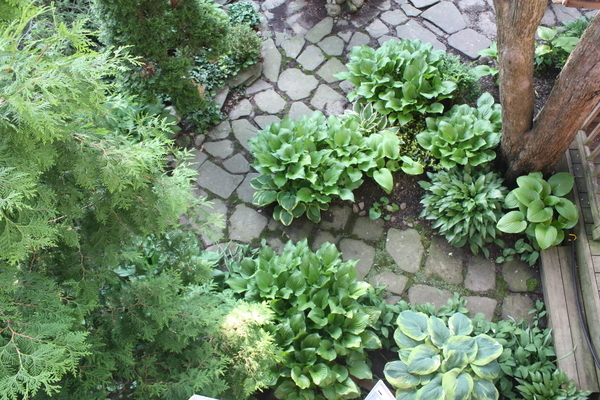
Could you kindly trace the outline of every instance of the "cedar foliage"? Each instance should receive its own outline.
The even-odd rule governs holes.
[[[128,79],[128,85],[138,93],[153,96],[167,95],[179,112],[183,114],[205,107],[202,90],[189,80],[189,71],[193,57],[199,54],[201,50],[209,50],[212,59],[224,54],[230,49],[229,37],[230,23],[226,13],[209,0],[94,0],[94,11],[101,24],[101,41],[111,46],[130,46],[129,53],[142,59],[143,65],[134,76]]]
[[[200,251],[197,236],[176,224],[182,214],[198,210],[206,203],[193,199],[193,173],[181,153],[170,166],[167,162],[173,150],[163,133],[170,129],[167,121],[146,115],[135,127],[136,139],[120,133],[103,120],[115,86],[115,77],[128,72],[122,65],[134,61],[120,50],[102,54],[92,51],[82,22],[47,29],[46,10],[26,5],[19,16],[1,30],[0,40],[0,399],[42,398],[73,399],[135,398],[152,399],[187,399],[194,393],[226,399],[243,399],[270,380],[266,370],[276,358],[271,336],[261,328],[271,320],[270,312],[262,305],[250,305],[218,291],[208,282],[215,259]],[[35,30],[36,21],[46,24],[43,30]],[[205,215],[200,223],[203,227],[211,220]]]

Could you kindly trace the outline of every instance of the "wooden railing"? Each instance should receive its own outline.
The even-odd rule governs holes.
[[[593,240],[600,240],[600,102],[586,120],[582,128],[577,135],[577,142],[579,151],[582,158],[581,162],[583,175],[585,180],[593,221],[592,236]]]

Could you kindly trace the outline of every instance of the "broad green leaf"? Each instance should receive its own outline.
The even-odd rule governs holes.
[[[344,330],[351,333],[356,335],[360,335],[364,331],[367,326],[369,322],[369,317],[367,314],[360,312],[356,312],[351,318],[347,319],[344,323]]]
[[[538,192],[534,190],[529,188],[519,187],[512,191],[520,203],[526,205],[524,206],[528,206],[532,201],[540,199],[540,196]]]
[[[271,191],[267,190],[265,191],[261,191],[255,192],[254,196],[253,197],[253,204],[255,204],[261,206],[265,206],[270,204],[277,200],[277,192],[275,191]]]
[[[400,328],[396,328],[396,329],[394,333],[394,339],[396,343],[400,349],[412,349],[423,343],[423,341],[417,341],[411,338],[404,334]]]
[[[516,179],[518,186],[522,188],[525,188],[533,190],[539,194],[542,192],[542,185],[541,180],[532,176],[527,175],[525,176],[521,176]]]
[[[437,349],[431,345],[423,344],[413,349],[409,358],[407,367],[409,373],[420,375],[426,375],[437,371],[441,364],[441,358]]]
[[[507,233],[519,233],[524,231],[527,227],[527,223],[525,220],[525,216],[519,211],[511,211],[503,216],[498,222],[496,227],[501,231]]]
[[[341,343],[342,346],[349,349],[354,348],[359,348],[361,345],[361,340],[360,336],[348,333],[345,333],[342,338]]]
[[[257,287],[262,291],[265,292],[269,292],[274,282],[274,279],[272,274],[264,270],[259,270],[255,275]]]
[[[317,333],[313,333],[311,334],[306,336],[301,342],[301,348],[317,348],[322,340],[320,335]]]
[[[380,340],[378,335],[374,332],[368,329],[367,329],[360,334],[361,340],[362,343],[365,348],[370,350],[377,349],[381,348],[382,346],[381,340]]]
[[[298,190],[296,194],[296,198],[300,201],[307,203],[309,203],[314,200],[313,193],[311,189],[307,187],[303,187]]]
[[[538,224],[535,228],[535,237],[537,242],[541,249],[545,249],[549,248],[553,244],[557,237],[558,233],[556,228],[551,225]]]
[[[296,314],[291,317],[290,318],[289,322],[290,326],[295,334],[296,335],[306,332],[306,326],[305,317],[303,313],[301,314]]]
[[[373,176],[374,180],[378,183],[387,194],[390,194],[393,188],[393,177],[390,171],[386,168],[382,168],[373,172]]]
[[[406,156],[402,156],[401,159],[403,163],[401,167],[402,171],[410,175],[419,175],[423,173],[424,171],[424,166],[419,163],[413,160]]]
[[[497,360],[494,360],[488,364],[482,366],[478,366],[471,363],[471,367],[473,371],[478,377],[489,380],[494,380],[500,376],[502,372],[500,365]]]
[[[341,188],[339,194],[340,199],[353,202],[356,200],[352,191],[346,188]]]
[[[292,379],[297,386],[302,389],[306,389],[310,386],[311,382],[309,377],[303,374],[302,375],[302,371],[300,367],[294,367],[293,369],[292,367],[291,375]]]
[[[225,283],[236,293],[241,293],[247,290],[248,288],[248,281],[245,279],[239,276],[232,276],[231,278],[227,279]]]
[[[307,318],[314,322],[317,326],[322,327],[326,326],[327,324],[327,319],[325,316],[323,309],[316,307],[311,310],[307,316]]]
[[[317,349],[317,354],[327,361],[333,361],[337,357],[337,353],[335,351],[333,347],[333,343],[331,341],[327,340],[321,340],[321,341],[318,348]]]
[[[309,369],[309,373],[315,385],[319,385],[324,379],[326,379],[329,373],[329,369],[326,364],[320,363],[318,363],[314,365]]]
[[[546,207],[544,201],[540,199],[530,202],[527,209],[527,217],[528,221],[537,223],[551,220],[553,215],[553,211],[551,207]]]
[[[560,198],[558,202],[556,203],[555,207],[559,214],[569,221],[578,221],[578,213],[577,209],[573,203],[569,200],[564,198]]]
[[[289,276],[286,282],[286,287],[292,290],[293,293],[297,296],[301,294],[305,291],[306,287],[306,283],[305,279],[303,275],[300,271],[296,271],[291,275]]]
[[[437,400],[444,400],[444,391],[442,385],[442,375],[438,375],[433,379],[429,383],[422,387],[418,391],[418,399]]]
[[[349,374],[359,379],[372,379],[372,373],[370,368],[365,361],[353,361],[348,363],[348,368]]]
[[[410,388],[408,389],[398,389],[396,392],[396,400],[418,400],[417,391],[415,388]]]
[[[351,378],[348,378],[343,381],[334,384],[335,393],[339,396],[343,396],[340,398],[347,398],[349,399],[358,397],[360,394],[360,389],[354,382]],[[334,396],[329,398],[335,398]]]
[[[297,395],[298,389],[296,385],[293,380],[286,380],[277,387],[274,393],[275,396],[280,399],[290,399]]]
[[[439,348],[443,347],[448,339],[451,335],[450,331],[444,322],[440,319],[434,316],[430,316],[428,320],[428,330],[430,338],[433,344]]]
[[[489,92],[485,92],[478,98],[477,103],[477,107],[480,108],[484,106],[492,106],[495,102],[493,97]]]
[[[469,361],[470,362],[475,359],[477,352],[477,344],[473,337],[466,336],[460,335],[462,336],[453,336],[449,338],[443,350],[443,354],[446,359],[449,355],[449,351],[455,350],[460,352],[464,352],[467,356]]]
[[[371,286],[368,282],[360,281],[354,281],[348,288],[348,296],[353,299],[357,299],[365,295],[368,291]]]
[[[394,387],[400,389],[407,389],[415,387],[420,384],[420,376],[412,374],[408,372],[407,365],[400,361],[394,361],[386,364],[384,368],[384,374],[387,381],[389,383]]]
[[[536,33],[541,39],[546,41],[550,41],[556,36],[557,32],[557,30],[555,29],[542,26],[539,26]]]
[[[460,369],[454,369],[443,374],[442,381],[442,385],[445,395],[445,399],[450,400],[465,400],[469,398],[474,385],[473,379],[468,373],[464,372]]]
[[[455,336],[462,335],[468,335],[472,332],[473,328],[471,321],[468,317],[461,313],[456,313],[449,318],[448,324],[451,334]]]
[[[479,334],[475,339],[477,346],[477,354],[475,358],[471,363],[478,366],[483,366],[491,362],[499,357],[503,353],[503,348],[501,344],[497,341],[489,336],[485,334]]]
[[[569,193],[572,189],[574,184],[574,178],[570,173],[566,172],[560,172],[548,178],[548,182],[552,189],[552,194],[559,197],[564,196]]]
[[[425,339],[428,335],[427,324],[428,326],[428,319],[427,315],[419,312],[407,311],[402,311],[398,317],[397,323],[402,332],[410,338],[417,341],[421,341]]]
[[[447,357],[443,361],[441,365],[442,372],[446,372],[456,368],[463,370],[469,363],[468,359],[467,354],[461,351],[453,350],[449,350]]]
[[[481,379],[475,378],[473,388],[473,395],[475,399],[480,400],[499,400],[499,393],[497,389],[494,384],[490,381],[485,379]]]

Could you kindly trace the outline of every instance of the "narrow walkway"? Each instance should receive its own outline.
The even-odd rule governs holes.
[[[222,103],[232,87],[244,85],[246,97],[229,113],[229,120],[223,122],[206,135],[196,135],[195,161],[198,172],[198,195],[207,195],[214,203],[213,211],[225,216],[227,224],[216,243],[204,239],[207,246],[231,242],[259,244],[262,239],[278,250],[289,240],[296,241],[307,238],[314,249],[324,242],[335,243],[342,252],[344,259],[358,259],[357,270],[359,278],[387,286],[389,303],[404,298],[413,303],[431,303],[440,307],[455,291],[466,297],[471,313],[483,312],[489,320],[494,316],[531,318],[527,313],[533,307],[532,292],[540,293],[538,272],[520,261],[508,262],[501,265],[450,246],[441,238],[435,238],[430,242],[422,238],[417,227],[401,230],[393,228],[386,231],[382,220],[371,221],[360,208],[351,204],[331,207],[329,218],[318,224],[300,218],[287,228],[272,219],[265,210],[252,205],[253,190],[248,182],[259,174],[252,170],[248,141],[256,132],[288,115],[295,119],[319,109],[327,115],[340,114],[349,106],[345,96],[351,89],[350,84],[333,77],[336,72],[343,70],[351,47],[365,44],[376,47],[387,40],[416,39],[433,43],[436,48],[456,52],[473,59],[494,40],[496,31],[492,0],[388,0],[367,2],[356,14],[341,14],[335,18],[326,17],[311,26],[308,3],[304,0],[268,0],[259,3],[263,19],[261,31],[265,39],[262,48],[263,62],[236,77],[217,97]],[[542,24],[552,26],[563,20],[579,18],[580,11],[552,4],[547,11]]]

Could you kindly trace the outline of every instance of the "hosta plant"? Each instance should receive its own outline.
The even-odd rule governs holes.
[[[420,145],[431,152],[433,156],[439,159],[441,165],[445,168],[450,168],[456,165],[470,165],[475,166],[487,163],[497,157],[494,148],[500,143],[501,133],[501,106],[494,103],[493,97],[488,93],[484,93],[477,101],[477,109],[464,104],[455,106],[445,115],[435,118],[426,118],[427,130],[416,136]]]
[[[432,44],[424,43],[419,40],[409,40],[405,39],[399,42],[390,40],[386,42],[377,50],[365,45],[353,48],[350,55],[350,60],[347,64],[348,71],[339,73],[335,76],[341,79],[347,79],[357,87],[347,96],[351,101],[359,97],[360,101],[373,103],[374,109],[378,112],[387,116],[393,123],[398,122],[401,126],[413,119],[416,114],[443,113],[444,107],[439,101],[451,97],[456,88],[456,83],[449,80],[443,80],[443,73],[438,69],[445,54],[442,50],[434,50]]]
[[[254,194],[253,203],[263,206],[276,202],[273,218],[288,226],[296,218],[306,214],[309,219],[315,222],[320,222],[322,210],[327,210],[332,198],[354,201],[353,191],[362,184],[364,175],[371,177],[389,194],[393,187],[393,172],[403,169],[406,173],[422,173],[422,167],[408,158],[401,156],[399,150],[400,140],[393,132],[386,130],[366,136],[362,135],[358,126],[361,122],[355,118],[347,118],[343,120],[336,116],[325,117],[322,113],[317,111],[311,117],[303,116],[298,122],[287,117],[279,123],[274,123],[264,130],[258,132],[257,136],[249,141],[251,151],[255,159],[253,166],[262,175],[252,180],[251,185],[258,191]]]
[[[493,382],[502,374],[497,359],[503,352],[502,344],[486,334],[473,335],[473,326],[471,320],[462,313],[456,313],[445,322],[440,318],[413,311],[402,311],[397,320],[398,325],[394,337],[399,349],[400,360],[387,363],[384,369],[385,379],[397,389],[396,398],[400,400],[416,399],[439,400],[451,399],[456,400],[476,399],[481,400],[497,400],[500,396]]]
[[[275,396],[280,399],[293,400],[316,399],[354,399],[360,395],[360,390],[351,377],[371,380],[372,374],[367,359],[366,351],[381,348],[381,341],[377,334],[381,326],[381,318],[385,315],[388,321],[391,317],[385,310],[385,302],[372,300],[377,297],[374,287],[363,281],[356,281],[355,261],[342,261],[341,254],[333,244],[326,243],[315,252],[310,251],[307,240],[295,244],[288,242],[280,256],[269,246],[264,246],[256,257],[243,259],[237,266],[233,266],[231,277],[227,282],[233,291],[244,295],[246,301],[266,303],[274,310],[276,323],[274,333],[278,344],[283,350],[283,361],[278,370],[279,378],[275,385]]]
[[[560,172],[550,177],[548,181],[544,180],[541,172],[534,172],[517,178],[517,188],[507,194],[504,206],[509,209],[517,209],[506,214],[498,221],[497,228],[503,232],[510,233],[518,233],[525,232],[536,250],[543,249],[560,244],[564,238],[564,230],[574,227],[578,220],[578,211],[574,204],[565,197],[572,189],[574,182],[573,176],[566,172]]]
[[[435,221],[433,225],[453,246],[460,247],[469,244],[472,252],[477,255],[480,248],[486,257],[489,257],[489,250],[483,246],[496,238],[496,223],[502,215],[502,207],[507,190],[502,184],[503,180],[497,173],[489,172],[485,169],[473,169],[468,166],[464,168],[453,168],[448,171],[443,170],[435,173],[428,173],[429,181],[419,181],[420,186],[426,190],[421,201],[424,207],[420,216]]]

